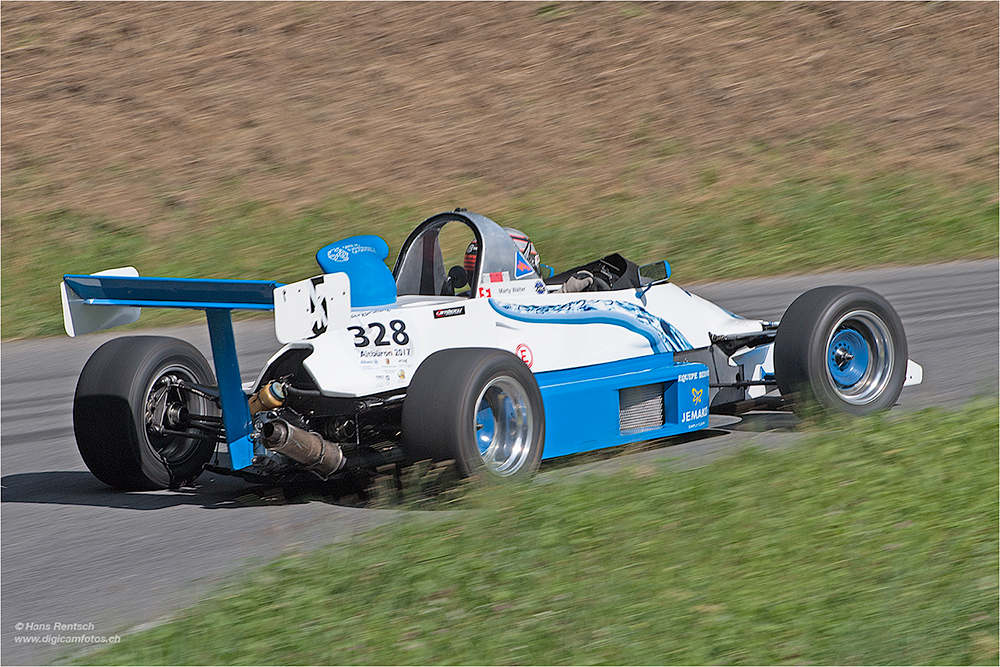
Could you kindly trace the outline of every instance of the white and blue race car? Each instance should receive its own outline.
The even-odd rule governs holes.
[[[317,253],[321,276],[286,285],[271,281],[140,277],[134,267],[64,277],[61,290],[66,331],[73,336],[134,322],[143,306],[203,309],[207,314],[214,365],[187,342],[166,337],[132,336],[111,340],[94,352],[81,373],[74,400],[74,431],[83,460],[99,480],[120,489],[176,488],[190,483],[205,469],[278,484],[304,477],[323,479],[428,460],[454,461],[461,475],[489,478],[529,477],[544,459],[705,429],[711,412],[734,413],[786,401],[795,409],[837,411],[859,415],[890,409],[904,385],[920,383],[921,367],[907,359],[907,344],[900,318],[884,298],[862,287],[825,287],[806,292],[792,303],[779,323],[741,318],[669,282],[667,262],[639,266],[615,253],[553,276],[534,261],[503,227],[483,216],[460,209],[425,219],[405,240],[392,271],[386,264],[388,245],[376,235],[357,236],[326,246]],[[230,312],[237,309],[274,310],[275,336],[283,345],[251,383],[241,383]]]

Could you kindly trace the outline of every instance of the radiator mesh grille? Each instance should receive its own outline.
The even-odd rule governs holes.
[[[620,406],[620,432],[625,433],[632,433],[653,430],[663,427],[665,423],[664,410],[664,383],[646,385],[627,388],[619,390]]]

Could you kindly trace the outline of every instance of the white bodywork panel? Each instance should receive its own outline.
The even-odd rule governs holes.
[[[333,273],[283,286],[274,290],[274,314],[275,336],[279,342],[284,343],[315,338],[328,330],[345,327],[350,319],[350,281],[346,273]]]
[[[760,333],[762,322],[743,319],[668,282],[646,288],[584,293],[538,293],[535,280],[511,281],[510,286],[493,284],[492,296],[476,298],[454,297],[401,296],[393,306],[350,310],[345,327],[341,320],[348,297],[342,274],[329,274],[276,290],[276,331],[289,348],[311,347],[314,351],[303,363],[324,395],[356,397],[405,388],[422,361],[439,350],[463,347],[492,347],[506,350],[521,358],[535,373],[585,366],[670,351],[708,347],[710,334]],[[329,327],[313,336],[316,295],[326,295],[329,309]],[[661,341],[660,319],[673,329],[674,339]],[[290,333],[309,333],[297,341],[288,340]],[[279,296],[293,305],[278,307]]]
[[[922,382],[923,372],[922,366],[908,359],[907,364],[905,378],[903,386],[911,386],[920,384]]]
[[[643,301],[635,300],[652,313],[668,321],[680,330],[685,337],[691,344],[691,350],[711,345],[709,334],[723,335],[732,334],[755,333],[763,330],[762,321],[741,318],[714,304],[671,283],[651,287],[646,293]]]

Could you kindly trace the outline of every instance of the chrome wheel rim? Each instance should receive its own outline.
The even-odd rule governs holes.
[[[874,313],[858,310],[845,314],[833,327],[825,348],[825,372],[830,385],[839,398],[852,405],[864,405],[875,400],[888,386],[895,361],[895,352],[891,332],[887,324]]]
[[[532,450],[533,420],[528,394],[516,380],[507,376],[501,376],[491,380],[480,393],[475,404],[475,439],[479,455],[486,470],[500,477],[512,475],[521,469],[530,456]]]

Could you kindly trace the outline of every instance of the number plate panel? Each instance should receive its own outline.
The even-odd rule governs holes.
[[[275,322],[275,336],[283,344],[295,341],[312,339],[331,329],[338,329],[347,325],[350,320],[350,285],[348,276],[343,273],[335,273],[314,277],[274,289]]]

